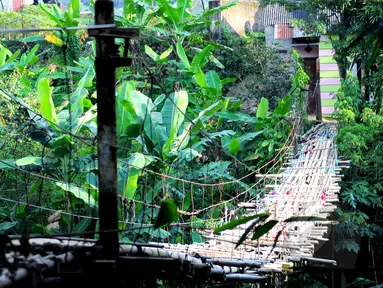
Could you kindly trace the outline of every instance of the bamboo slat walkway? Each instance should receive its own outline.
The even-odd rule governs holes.
[[[223,231],[219,236],[207,233],[202,234],[211,241],[204,244],[182,245],[165,244],[165,249],[186,253],[190,255],[204,255],[205,257],[239,259],[256,259],[262,263],[261,267],[266,271],[281,272],[283,264],[304,259],[314,262],[335,265],[335,261],[331,260],[313,258],[316,243],[329,240],[325,238],[329,225],[335,223],[331,221],[318,221],[284,222],[287,218],[302,216],[309,216],[327,218],[336,209],[340,190],[339,182],[342,176],[337,154],[334,138],[336,134],[336,127],[334,123],[322,123],[309,131],[303,136],[299,151],[296,155],[290,155],[285,167],[281,169],[280,174],[257,175],[258,177],[273,178],[274,185],[265,185],[265,192],[258,201],[239,203],[240,207],[247,209],[248,215],[252,215],[267,212],[271,213],[269,219],[280,221],[271,231],[263,236],[257,241],[246,240],[241,246],[235,248],[236,244],[246,229],[251,223],[239,226],[235,229]],[[277,235],[281,230],[275,249],[272,249]]]

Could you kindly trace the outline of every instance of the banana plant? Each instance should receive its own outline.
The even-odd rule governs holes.
[[[57,180],[56,184],[63,192],[72,194],[79,204],[86,204],[93,208],[97,208],[96,196],[96,191],[93,191],[91,196],[84,188],[80,188],[75,185],[66,184],[66,182],[73,182],[82,174],[86,174],[96,165],[93,154],[92,149],[86,148],[78,152],[79,157],[73,157],[73,151],[75,144],[74,139],[72,135],[78,135],[84,131],[88,133],[97,134],[95,119],[97,116],[96,106],[91,104],[90,100],[88,99],[89,93],[87,89],[92,87],[95,73],[91,65],[85,73],[79,82],[77,88],[71,95],[67,107],[59,112],[57,110],[53,103],[52,88],[47,78],[40,79],[37,84],[37,92],[39,99],[40,108],[39,113],[29,112],[32,122],[33,129],[39,131],[40,137],[30,135],[32,139],[36,140],[42,144],[47,149],[51,151],[52,158],[31,155],[20,159],[8,159],[7,161],[11,166],[2,165],[0,168],[8,168],[13,166],[17,166],[24,170],[25,166],[40,172],[41,169]]]
[[[148,97],[137,90],[133,82],[125,82],[119,87],[116,106],[117,112],[117,131],[119,138],[124,137],[129,140],[133,148],[137,150],[141,149],[148,155],[153,155],[151,157],[135,154],[125,161],[134,165],[130,169],[135,176],[137,174],[142,175],[139,170],[152,164],[169,163],[163,167],[163,173],[175,173],[170,167],[175,163],[188,163],[196,157],[200,157],[201,153],[191,148],[191,139],[196,136],[199,132],[197,127],[204,128],[206,121],[212,117],[222,106],[222,101],[218,101],[200,112],[197,117],[193,119],[192,123],[188,121],[185,117],[189,101],[188,93],[182,90],[171,94],[167,97],[163,96],[158,98],[154,102]],[[121,180],[120,192],[127,197],[133,197],[135,191],[126,192],[127,182],[131,179],[126,167],[123,169],[126,176],[121,178],[127,181]],[[129,187],[136,187],[136,178],[134,178],[134,183]],[[159,183],[154,194],[158,192],[161,183]],[[141,126],[143,129],[136,129]]]
[[[80,50],[81,50],[80,45],[82,37],[76,36],[77,30],[67,30],[65,34],[60,32],[48,33],[43,36],[37,36],[27,37],[26,41],[32,41],[45,40],[53,44],[53,47],[57,47],[59,48],[66,47],[66,54],[65,52],[66,59],[63,61],[57,61],[63,63],[67,62],[67,65],[73,64],[74,60],[77,60]],[[59,27],[64,28],[80,26],[79,25],[82,21],[81,17],[80,19],[81,4],[80,0],[70,0],[67,12],[62,11],[60,7],[55,4],[51,5],[41,4],[39,6],[43,12],[47,15],[49,19]],[[42,22],[47,25],[46,20],[35,16],[36,15],[22,14],[26,17]],[[63,51],[57,48],[57,52],[61,52]]]
[[[21,51],[22,50],[18,50],[14,53],[13,53],[5,47],[4,46],[0,44],[0,72],[11,71],[12,71],[15,69],[17,61],[16,63],[16,61]]]

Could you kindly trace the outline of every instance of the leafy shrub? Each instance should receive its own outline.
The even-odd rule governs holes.
[[[336,98],[334,117],[338,121],[339,129],[336,137],[337,145],[340,155],[352,161],[349,173],[342,183],[341,200],[346,205],[342,208],[337,208],[338,223],[336,227],[337,250],[345,249],[349,251],[364,253],[356,239],[364,237],[369,239],[372,249],[379,251],[382,247],[380,243],[383,233],[383,228],[375,223],[381,222],[382,196],[382,176],[383,154],[382,150],[383,136],[382,130],[383,126],[383,116],[376,112],[363,101],[357,78],[349,75],[342,82]]]
[[[233,77],[237,78],[237,82],[228,89],[227,95],[230,97],[235,97],[243,100],[243,109],[248,112],[254,113],[260,99],[264,97],[268,99],[270,104],[270,108],[274,109],[279,101],[283,96],[287,95],[291,87],[291,78],[295,71],[294,66],[294,61],[288,56],[278,55],[277,51],[267,46],[262,34],[258,33],[250,33],[244,37],[239,37],[231,34],[226,30],[224,30],[223,37],[223,44],[231,49],[222,50],[218,53],[217,58],[225,67],[220,73],[223,77]]]
[[[34,28],[46,28],[53,27],[54,23],[49,18],[38,6],[32,5],[28,5],[23,8],[22,12],[8,12],[0,11],[0,25],[1,29],[11,29]],[[19,33],[10,33],[8,34],[2,34],[1,37],[3,39],[20,39],[26,36],[30,36],[39,33],[34,33],[26,35]]]

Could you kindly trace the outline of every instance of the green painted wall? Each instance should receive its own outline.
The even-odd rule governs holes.
[[[339,72],[340,71],[320,71],[320,78],[338,78],[340,77]]]
[[[320,63],[323,64],[337,64],[337,63],[333,58],[333,56],[321,56],[320,59]]]
[[[322,92],[337,92],[341,85],[321,85],[320,90]]]
[[[336,101],[336,99],[322,99],[321,102],[322,107],[333,107]]]

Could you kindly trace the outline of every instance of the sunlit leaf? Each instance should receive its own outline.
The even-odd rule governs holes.
[[[43,79],[38,82],[38,93],[40,105],[40,111],[42,116],[49,121],[50,121],[51,126],[52,124],[58,124],[58,120],[53,102],[52,97],[52,92],[53,88],[50,87],[48,79]]]
[[[214,50],[214,46],[213,45],[209,45],[205,47],[201,50],[201,51],[196,54],[193,59],[191,65],[193,71],[197,71],[198,68],[201,69],[205,66],[207,62],[207,58],[213,54],[210,51]]]
[[[239,141],[235,139],[231,139],[229,145],[229,152],[233,155],[237,155],[240,150],[241,146],[241,145],[240,141]]]
[[[47,34],[44,39],[49,42],[59,47],[62,47],[64,44],[64,42],[58,37],[52,34]]]
[[[142,172],[143,172],[142,169],[149,165],[153,160],[151,157],[144,155],[140,153],[135,153],[129,158],[128,162],[131,166],[124,168],[126,172],[126,173],[122,174],[125,176],[121,179],[124,183],[123,195],[128,198],[131,199],[133,198],[138,186],[137,185],[138,179]]]
[[[257,109],[256,116],[257,118],[264,119],[266,118],[268,111],[269,104],[267,99],[263,97],[262,97]]]
[[[186,91],[180,91],[171,94],[169,99],[166,100],[161,112],[162,116],[162,123],[165,128],[168,139],[164,145],[162,153],[165,158],[171,150],[172,144],[178,134],[180,127],[184,120],[184,115],[186,111],[188,104],[188,95]]]
[[[70,193],[77,198],[83,200],[85,204],[86,204],[93,208],[97,207],[97,204],[95,200],[91,194],[87,192],[84,188],[78,187],[72,184],[68,184],[64,183],[56,182],[56,185],[65,191]]]
[[[147,45],[144,46],[145,52],[146,54],[155,61],[157,61],[159,59],[159,55],[150,47]]]
[[[293,98],[289,95],[287,96],[286,96],[279,101],[277,106],[273,112],[273,114],[275,114],[282,115],[282,116],[287,114],[290,110],[292,103]]]
[[[206,86],[210,94],[215,97],[219,97],[222,96],[222,83],[218,74],[214,71],[208,71],[206,74]]]
[[[185,66],[186,69],[191,69],[190,63],[187,57],[184,49],[181,42],[177,42],[176,45],[176,49],[178,57],[180,58],[182,62]]]
[[[49,163],[55,163],[58,161],[55,159],[45,158],[32,156],[29,156],[22,158],[15,161],[15,164],[18,166],[32,165],[36,165],[40,166],[44,164],[45,165]]]

